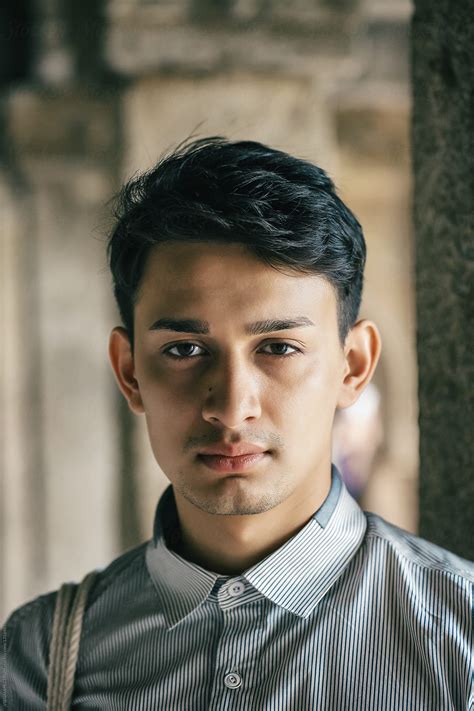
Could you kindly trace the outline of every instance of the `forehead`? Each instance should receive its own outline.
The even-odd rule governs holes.
[[[150,251],[137,297],[136,314],[151,318],[170,314],[201,317],[200,310],[206,310],[208,318],[231,314],[234,320],[240,314],[245,315],[245,320],[252,316],[261,317],[300,316],[309,311],[314,315],[326,315],[330,320],[336,315],[336,301],[334,288],[323,277],[295,272],[282,273],[261,261],[242,244],[232,243],[221,243],[204,242],[169,242],[158,245]]]

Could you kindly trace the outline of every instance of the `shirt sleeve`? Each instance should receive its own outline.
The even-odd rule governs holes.
[[[13,709],[26,709],[33,711],[46,709],[48,659],[56,592],[39,597],[13,611],[1,631],[0,664],[1,681],[0,686],[0,711],[13,711]]]

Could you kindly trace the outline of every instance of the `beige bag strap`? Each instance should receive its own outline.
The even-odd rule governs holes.
[[[93,571],[85,576],[79,584],[69,583],[64,583],[58,591],[54,613],[51,641],[49,651],[49,663],[47,693],[47,711],[69,711],[72,699],[75,672],[78,655],[83,618],[87,597],[98,571]]]

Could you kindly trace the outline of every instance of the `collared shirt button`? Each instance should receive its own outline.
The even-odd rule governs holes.
[[[243,582],[239,581],[235,581],[229,585],[228,590],[229,595],[233,597],[237,597],[237,596],[241,595],[245,588],[245,586]]]
[[[239,688],[242,683],[242,679],[240,675],[234,672],[232,672],[225,675],[224,680],[225,685],[229,688]]]

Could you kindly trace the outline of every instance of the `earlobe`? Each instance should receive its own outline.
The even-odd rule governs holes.
[[[354,325],[347,337],[345,347],[345,370],[337,404],[338,408],[342,409],[350,406],[355,403],[365,388],[371,380],[379,359],[381,351],[381,338],[378,328],[373,322],[366,320],[361,320]]]
[[[138,382],[135,377],[135,365],[130,343],[129,335],[126,329],[122,327],[115,327],[110,334],[109,343],[109,357],[116,381],[120,390],[126,399],[130,409],[135,414],[144,414],[144,409]]]

